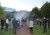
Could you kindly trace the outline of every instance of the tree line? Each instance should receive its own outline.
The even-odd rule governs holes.
[[[50,2],[45,2],[47,3],[43,4],[44,5],[40,8],[37,7],[33,8],[31,12],[30,11],[30,16],[29,16],[31,19],[36,18],[42,18],[43,17],[50,18]]]

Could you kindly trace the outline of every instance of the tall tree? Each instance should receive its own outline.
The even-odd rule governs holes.
[[[36,16],[37,17],[41,17],[41,12],[39,8],[38,7],[34,7],[36,8],[33,8],[31,14],[35,14],[34,18]]]
[[[44,16],[48,18],[50,18],[50,2],[48,3],[47,1],[41,8],[41,14],[43,18]]]

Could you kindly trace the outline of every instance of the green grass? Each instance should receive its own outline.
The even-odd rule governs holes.
[[[43,28],[41,27],[34,27],[33,30],[33,34],[36,35],[50,35],[50,29],[47,28],[47,32],[45,33],[43,33]]]
[[[14,34],[13,33],[13,29],[11,28],[7,29],[9,30],[7,33],[7,30],[6,32],[4,28],[1,32],[1,28],[0,31],[0,35],[16,35]]]
[[[43,33],[43,27],[34,27],[33,30],[33,34],[36,35],[50,35],[50,29],[47,28],[47,32],[45,33]],[[37,22],[34,22],[34,25],[37,25]],[[40,24],[39,22],[38,26]]]

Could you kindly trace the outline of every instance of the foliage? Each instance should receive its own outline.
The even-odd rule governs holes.
[[[37,17],[41,17],[41,12],[39,8],[37,7],[36,7],[32,9],[32,13],[33,11],[35,13]]]
[[[13,14],[17,12],[15,11],[12,12]]]
[[[46,2],[41,8],[41,14],[43,18],[44,16],[48,18],[50,18],[50,3]]]
[[[6,13],[2,7],[0,5],[0,18],[5,18]]]
[[[13,13],[7,13],[6,17],[9,18],[13,18],[14,17]]]
[[[30,13],[30,18],[32,18],[33,20],[33,18],[36,19],[34,18],[41,17],[41,12],[39,8],[35,7],[35,9],[34,7]]]

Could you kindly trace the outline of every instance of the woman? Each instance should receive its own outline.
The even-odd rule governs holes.
[[[8,27],[9,21],[7,17],[6,20],[6,26],[5,31],[8,31]]]
[[[40,21],[40,27],[42,25],[41,22],[41,18]]]
[[[30,33],[34,34],[33,33],[33,21],[31,19],[29,25],[30,29]]]

